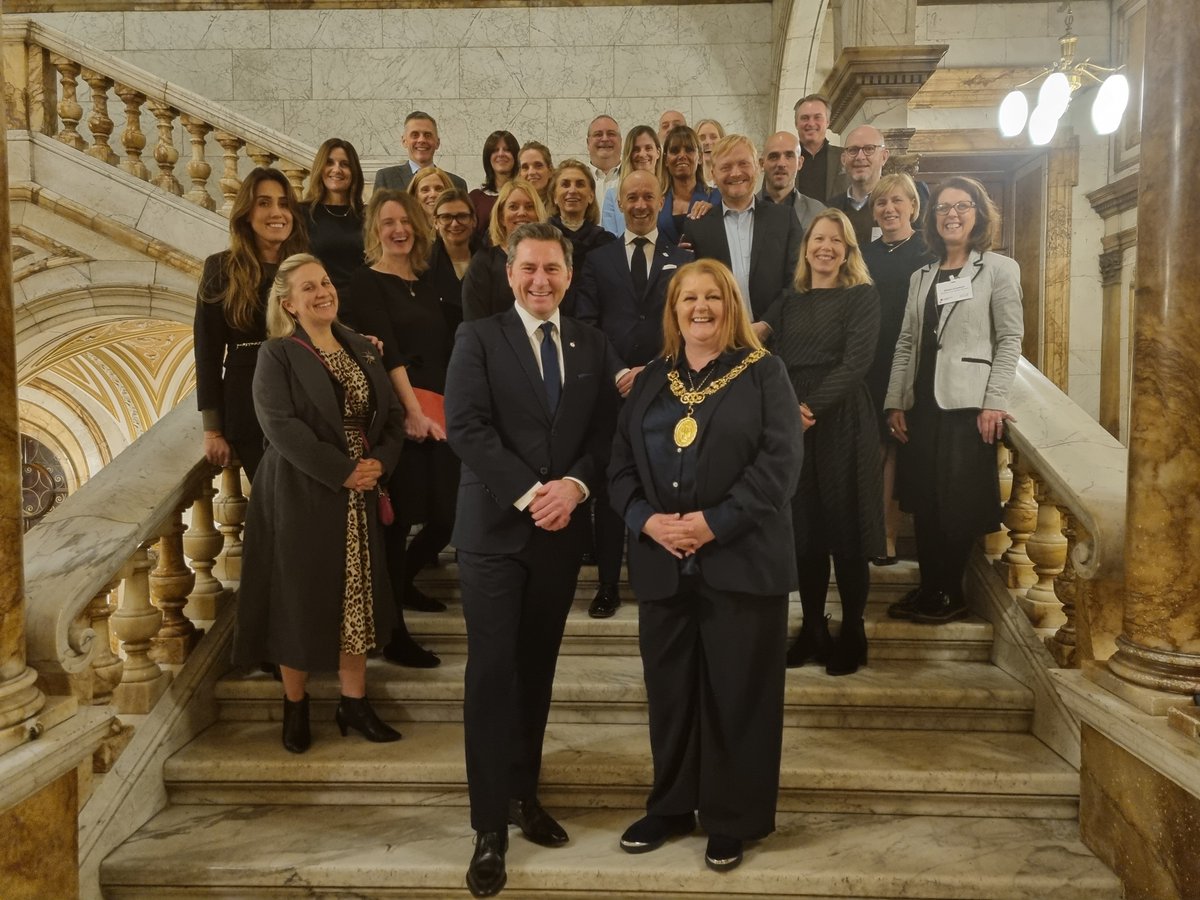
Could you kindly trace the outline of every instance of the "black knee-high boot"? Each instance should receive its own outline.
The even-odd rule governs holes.
[[[842,608],[842,626],[828,659],[826,673],[832,675],[850,675],[867,662],[867,641],[865,633],[864,616],[870,581],[870,570],[867,558],[834,556],[834,566]]]
[[[803,666],[809,660],[824,664],[827,660],[831,642],[825,608],[829,580],[830,564],[829,555],[815,555],[798,558],[797,564],[803,619],[801,630],[787,652],[787,667],[792,668]]]

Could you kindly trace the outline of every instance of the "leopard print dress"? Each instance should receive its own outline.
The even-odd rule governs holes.
[[[345,579],[339,649],[346,654],[364,654],[376,645],[372,603],[372,579],[366,504],[367,494],[350,490],[347,510]],[[327,366],[344,390],[343,416],[347,419],[361,421],[369,414],[370,390],[366,375],[343,349],[330,352],[319,351]],[[345,433],[350,456],[357,461],[365,451],[365,436],[361,427],[347,425]]]

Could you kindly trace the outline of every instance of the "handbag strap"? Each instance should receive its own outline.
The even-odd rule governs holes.
[[[307,349],[322,365],[326,369],[330,376],[336,380],[336,375],[323,356],[316,350],[314,346],[293,334],[287,339]],[[370,445],[365,428],[358,427],[364,443],[364,452],[370,453]]]

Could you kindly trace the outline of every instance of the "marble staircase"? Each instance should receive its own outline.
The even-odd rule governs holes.
[[[888,620],[883,607],[911,585],[915,571],[903,565],[878,571],[868,614],[871,662],[856,675],[832,679],[814,665],[788,673],[778,833],[748,851],[744,866],[723,877],[704,869],[702,836],[680,840],[650,855],[633,857],[619,852],[615,839],[643,806],[651,774],[634,605],[629,601],[608,621],[586,617],[596,574],[585,567],[564,640],[544,758],[541,797],[573,835],[568,847],[551,851],[512,837],[506,897],[705,897],[1012,898],[1120,898],[1120,883],[1078,840],[1079,773],[1031,734],[1033,694],[988,661],[993,628],[978,617],[936,629]],[[332,676],[313,680],[314,747],[300,758],[279,747],[279,686],[262,674],[233,674],[217,684],[218,721],[166,762],[163,774],[169,805],[105,860],[100,877],[107,897],[466,897],[464,874],[471,847],[462,752],[461,705],[465,639],[452,563],[425,576],[424,590],[449,602],[447,613],[407,615],[417,639],[444,654],[436,670],[406,670],[371,659],[368,676],[372,702],[406,737],[385,746],[339,736],[331,720],[338,689]],[[793,629],[801,615],[794,600]]]

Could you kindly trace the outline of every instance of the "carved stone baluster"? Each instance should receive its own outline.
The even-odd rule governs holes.
[[[1066,560],[1067,540],[1063,535],[1061,518],[1058,507],[1052,502],[1046,492],[1044,485],[1038,483],[1036,496],[1037,508],[1037,523],[1035,532],[1027,539],[1026,552],[1033,564],[1033,569],[1037,580],[1019,599],[1019,603],[1034,626],[1043,628],[1054,627],[1063,621],[1062,605],[1055,591],[1055,578],[1063,571]]]
[[[241,183],[238,173],[239,151],[245,146],[245,142],[237,136],[224,130],[215,130],[214,137],[224,152],[224,170],[218,184],[225,199],[219,211],[228,218],[235,198]]]
[[[1012,454],[1008,446],[1003,443],[997,443],[997,456],[998,478],[1000,502],[1002,506],[1008,502],[1012,494],[1013,477],[1010,465]],[[999,530],[983,537],[983,549],[988,556],[999,557],[1011,544],[1007,529],[1002,524]]]
[[[156,120],[156,127],[158,138],[153,155],[160,172],[151,182],[160,188],[177,196],[182,196],[183,189],[175,174],[175,168],[179,158],[179,152],[174,145],[174,121],[178,113],[174,108],[158,101],[150,100],[148,105]]]
[[[88,154],[104,162],[115,165],[119,159],[111,148],[109,140],[114,128],[114,122],[108,114],[108,92],[114,85],[113,79],[89,69],[84,69],[82,73],[83,80],[89,85],[92,111],[88,119],[88,125],[92,135],[93,145],[86,150]]]
[[[1076,619],[1081,587],[1075,567],[1073,555],[1083,528],[1067,507],[1059,507],[1059,513],[1064,524],[1063,531],[1067,543],[1064,567],[1056,582],[1057,596],[1061,602],[1064,621],[1055,634],[1046,639],[1046,646],[1060,667],[1066,668],[1078,666]]]
[[[224,545],[213,569],[213,575],[226,584],[240,581],[242,546],[241,533],[246,513],[247,501],[242,491],[240,467],[236,464],[222,469],[220,492],[214,502],[214,513],[224,540]]]
[[[119,583],[114,581],[96,596],[88,607],[87,612],[98,648],[91,664],[93,689],[91,702],[95,705],[103,705],[112,701],[114,688],[121,682],[124,662],[113,652],[109,621],[115,610],[112,600],[112,594]]]
[[[216,211],[216,203],[206,187],[213,168],[205,161],[205,145],[207,136],[213,127],[200,119],[184,113],[180,118],[181,123],[189,135],[192,148],[192,157],[187,166],[188,175],[192,183],[192,188],[183,195],[188,200],[203,208]]]
[[[202,634],[186,616],[183,611],[196,578],[184,559],[182,509],[174,513],[159,539],[156,565],[149,575],[149,584],[153,601],[163,612],[162,624],[152,643],[150,657],[160,663],[182,665]]]
[[[168,686],[170,678],[149,655],[153,639],[161,626],[163,613],[150,602],[148,575],[150,564],[147,554],[151,542],[140,546],[125,568],[119,609],[110,617],[110,626],[121,642],[125,657],[121,681],[113,691],[113,702],[122,713],[147,714]]]
[[[269,169],[278,158],[278,157],[266,149],[256,145],[248,144],[246,148],[247,155],[252,159],[257,166]]]
[[[1028,587],[1036,581],[1032,563],[1026,552],[1026,542],[1036,528],[1038,511],[1034,495],[1033,479],[1021,469],[1015,450],[1012,455],[1013,486],[1011,495],[1005,506],[1002,520],[1009,532],[1011,544],[995,564],[1008,587],[1014,589]]]
[[[222,535],[215,527],[213,498],[217,492],[210,481],[206,481],[202,486],[192,508],[190,525],[183,537],[183,547],[195,574],[194,588],[188,597],[184,613],[193,621],[202,621],[215,619],[227,594],[225,589],[212,573],[219,553],[224,543]]]
[[[291,184],[297,198],[303,195],[304,187],[304,181],[308,172],[307,168],[299,165],[283,162],[279,167]]]
[[[121,160],[120,167],[133,176],[143,180],[149,180],[149,172],[141,157],[146,144],[146,138],[141,128],[141,110],[146,101],[146,96],[128,85],[118,84],[115,91],[124,104],[126,125],[121,135],[121,140],[125,153],[125,158]]]
[[[51,62],[59,74],[61,89],[61,97],[58,103],[57,112],[62,126],[55,138],[61,142],[81,151],[85,150],[87,144],[78,132],[77,127],[82,115],[82,108],[77,99],[77,81],[81,68],[79,64],[56,54],[51,54]]]

